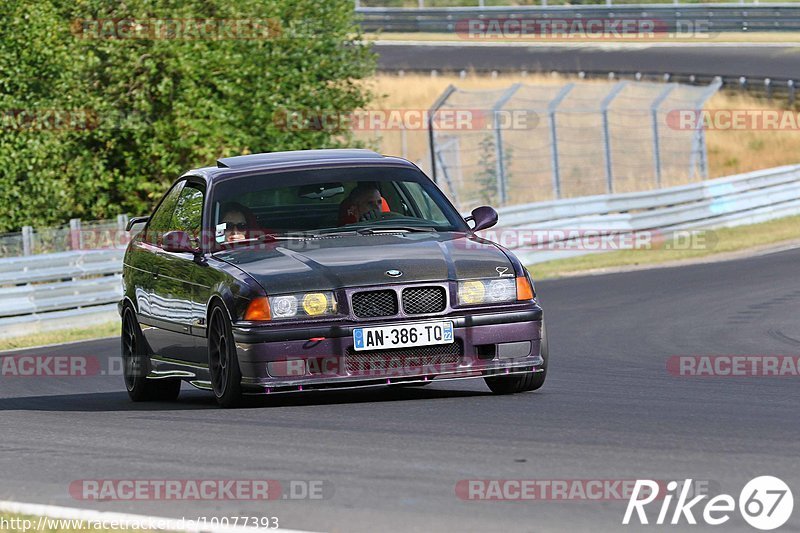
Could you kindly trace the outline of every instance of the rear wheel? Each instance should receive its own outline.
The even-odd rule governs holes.
[[[121,348],[123,360],[123,375],[126,389],[131,400],[135,402],[152,401],[174,401],[179,395],[181,384],[179,379],[148,380],[147,376],[150,371],[150,361],[148,351],[139,326],[133,311],[130,307],[126,307],[123,314],[121,336]]]
[[[211,315],[208,340],[209,358],[209,369],[213,391],[219,405],[226,408],[238,406],[242,401],[241,383],[242,377],[237,358],[230,321],[221,306],[217,305],[212,310]]]
[[[541,355],[544,361],[539,372],[530,371],[523,374],[507,376],[493,376],[485,378],[485,382],[492,392],[496,394],[509,394],[536,390],[542,387],[546,378],[549,353],[549,346],[547,338],[545,323],[542,323]]]

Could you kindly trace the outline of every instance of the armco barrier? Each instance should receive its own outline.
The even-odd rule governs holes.
[[[73,251],[0,259],[0,338],[25,335],[58,328],[91,326],[114,318],[117,302],[122,294],[121,278],[123,250]]]
[[[499,209],[500,223],[491,232],[534,230],[557,235],[559,230],[602,232],[611,235],[629,235],[648,230],[672,230],[734,226],[800,214],[800,164],[763,170],[676,187],[642,192],[585,197],[513,206]],[[0,259],[0,337],[9,337],[42,330],[81,326],[112,319],[116,316],[116,303],[121,296],[122,249],[94,251],[78,251]],[[588,249],[550,250],[547,246],[536,250],[510,246],[527,265],[594,252]]]
[[[362,27],[365,31],[402,32],[432,32],[456,34],[465,21],[472,19],[490,19],[559,18],[573,20],[612,19],[655,19],[669,31],[697,25],[701,21],[703,32],[768,32],[795,31],[800,29],[800,5],[795,3],[723,4],[644,4],[532,6],[497,6],[403,8],[391,7],[359,7],[356,11],[360,17]]]
[[[628,235],[650,230],[677,230],[724,227],[761,222],[771,219],[800,214],[800,165],[791,165],[705,181],[694,184],[642,192],[594,196],[514,206],[499,210],[500,216],[499,228],[491,230],[496,234],[505,230],[516,232],[523,230],[555,230],[588,231],[614,235]],[[539,248],[509,246],[527,265],[589,253],[596,251],[573,246],[547,246],[547,240],[538,243]]]

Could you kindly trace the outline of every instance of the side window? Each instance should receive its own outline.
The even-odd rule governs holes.
[[[449,224],[446,216],[427,193],[424,190],[422,185],[416,182],[407,181],[402,183],[415,205],[420,217],[430,221],[445,224]]]
[[[186,184],[179,194],[169,230],[179,230],[184,231],[195,237],[199,237],[201,228],[204,197],[203,191],[191,184]]]
[[[167,192],[156,211],[153,213],[147,226],[147,233],[145,237],[146,242],[156,245],[160,243],[162,237],[165,232],[169,231],[172,219],[179,196],[185,182],[180,182]]]

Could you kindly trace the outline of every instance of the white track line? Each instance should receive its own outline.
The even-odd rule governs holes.
[[[306,531],[298,530],[258,528],[253,527],[212,525],[207,523],[194,523],[190,520],[184,520],[169,518],[92,510],[0,500],[0,512],[67,520],[78,520],[95,523],[99,522],[106,525],[112,522],[126,525],[125,529],[130,529],[132,524],[136,524],[139,530],[157,530],[193,533],[311,533]],[[96,531],[86,526],[86,531]],[[41,519],[36,527],[43,525]]]

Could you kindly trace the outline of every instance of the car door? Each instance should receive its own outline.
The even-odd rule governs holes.
[[[192,253],[174,253],[165,251],[162,246],[163,235],[169,231],[182,230],[196,238],[200,236],[204,195],[204,190],[200,184],[181,181],[175,188],[175,201],[170,203],[171,211],[167,220],[161,218],[149,237],[155,240],[152,291],[149,298],[150,315],[141,322],[147,326],[144,330],[147,341],[155,354],[164,358],[188,361],[195,360],[196,341],[191,329],[198,313],[193,293],[195,270],[202,267]]]
[[[149,344],[154,337],[155,318],[151,303],[161,259],[159,255],[161,239],[170,226],[179,194],[185,182],[181,181],[175,184],[165,195],[151,216],[143,232],[133,241],[137,249],[136,254],[131,254],[132,270],[136,273],[136,277],[133,281],[135,285],[135,294],[138,312],[138,320],[142,327],[143,333]]]

